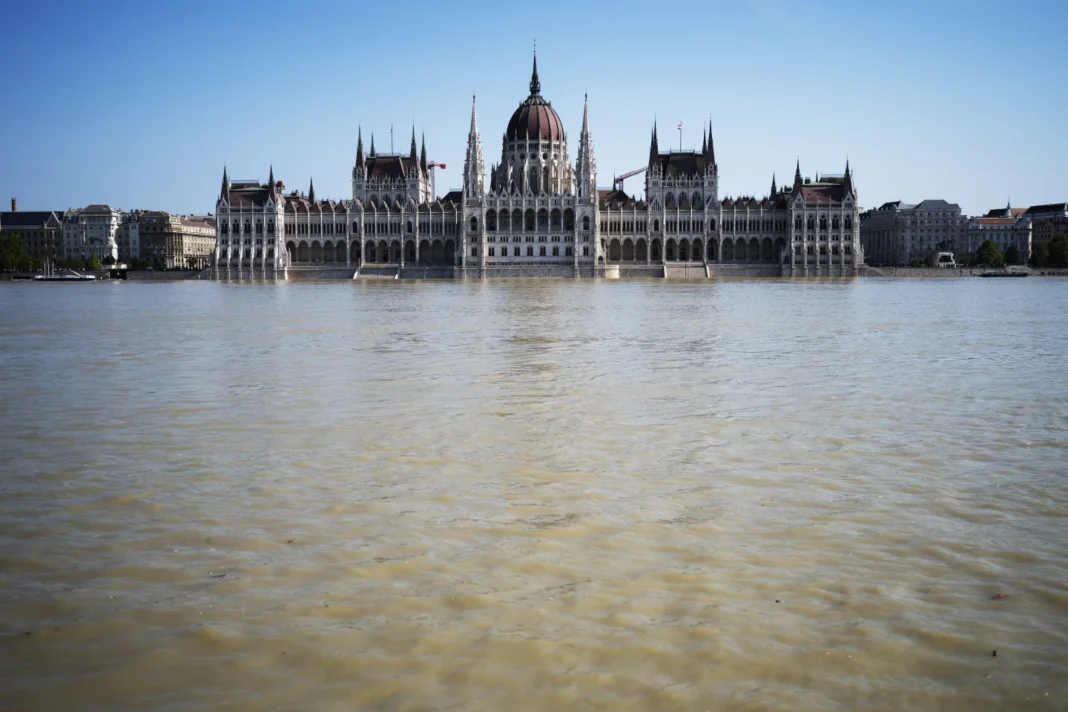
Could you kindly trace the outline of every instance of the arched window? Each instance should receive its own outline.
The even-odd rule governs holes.
[[[812,215],[807,218],[807,230],[815,230],[815,219]]]
[[[798,217],[795,217],[795,229],[797,230],[801,230],[802,228],[802,219],[800,216],[796,216]]]
[[[472,216],[470,220],[470,229],[473,233],[477,231],[477,218],[473,216]]]
[[[413,225],[412,221],[408,220],[406,226],[406,230],[407,234],[412,234],[413,232]]]
[[[660,230],[659,221],[658,219],[654,219],[653,230],[655,232],[659,232]]]
[[[496,220],[496,210],[490,209],[486,214],[486,229],[490,231],[494,231],[497,229]],[[506,218],[506,214],[501,216]]]

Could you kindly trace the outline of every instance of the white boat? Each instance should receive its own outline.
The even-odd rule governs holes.
[[[73,282],[96,281],[96,276],[92,275],[84,275],[69,269],[64,273],[56,273],[50,260],[46,261],[44,274],[34,276],[34,281],[51,282]]]

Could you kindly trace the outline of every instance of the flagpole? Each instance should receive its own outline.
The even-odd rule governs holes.
[[[680,152],[682,152],[682,136],[681,132],[682,128],[682,122],[680,121],[678,125],[679,136],[680,140]]]

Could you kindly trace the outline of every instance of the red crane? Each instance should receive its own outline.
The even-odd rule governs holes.
[[[432,168],[439,167],[444,170],[446,169],[446,164],[442,163],[434,162],[432,161],[427,164],[428,168]]]
[[[614,188],[617,190],[623,190],[623,183],[625,179],[644,173],[647,169],[647,167],[643,167],[638,169],[627,172],[622,175],[615,178],[614,183]]]

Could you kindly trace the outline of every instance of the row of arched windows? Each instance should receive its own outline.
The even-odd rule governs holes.
[[[574,212],[570,207],[564,210],[554,209],[550,211],[543,208],[536,212],[529,208],[524,212],[517,208],[511,211],[490,209],[486,213],[486,227],[487,231],[542,230],[574,230]],[[589,230],[589,216],[583,216],[583,230]],[[477,230],[477,218],[471,218],[471,231]]]

